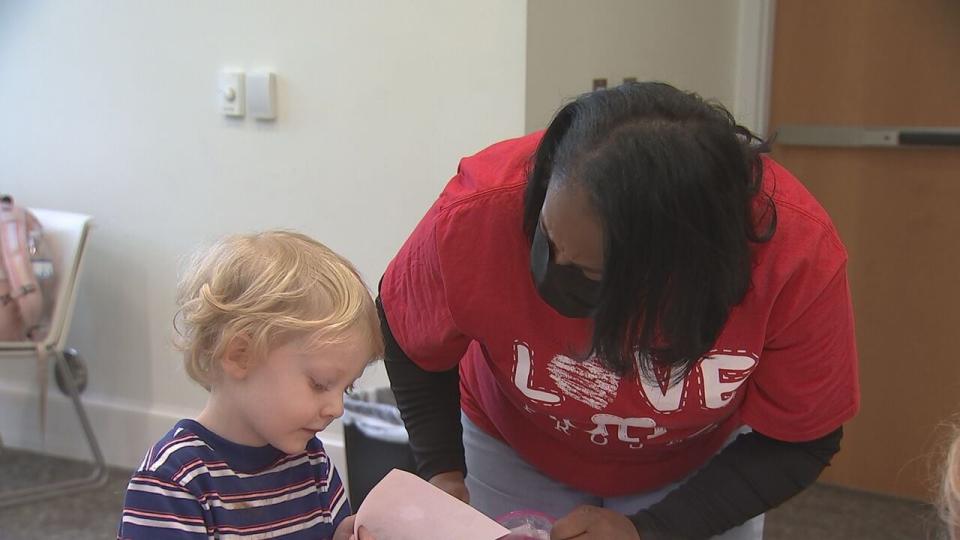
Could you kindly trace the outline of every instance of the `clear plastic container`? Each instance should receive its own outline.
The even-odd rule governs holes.
[[[554,519],[547,515],[541,512],[530,510],[517,510],[504,515],[497,519],[500,524],[510,530],[510,534],[501,538],[501,540],[549,540]]]

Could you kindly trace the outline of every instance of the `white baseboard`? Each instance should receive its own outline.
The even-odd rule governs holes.
[[[93,458],[71,401],[52,384],[48,394],[45,438],[40,437],[39,400],[35,387],[0,381],[0,435],[6,447],[31,450],[57,456],[83,460]],[[82,401],[106,461],[111,466],[133,469],[139,465],[148,449],[179,420],[193,415],[188,411],[178,411],[144,407],[140,404],[83,396]],[[346,459],[341,425],[337,422],[320,435],[326,450],[346,484],[347,480]]]

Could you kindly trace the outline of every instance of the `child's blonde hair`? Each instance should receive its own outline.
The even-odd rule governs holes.
[[[376,309],[367,288],[351,263],[322,244],[302,234],[284,231],[269,231],[257,234],[226,237],[193,258],[180,282],[178,290],[178,313],[174,324],[177,334],[177,345],[184,354],[184,365],[189,376],[208,390],[215,379],[217,362],[230,340],[237,336],[245,336],[257,359],[261,358],[269,349],[299,336],[310,335],[320,344],[340,342],[348,332],[358,330],[369,345],[371,361],[382,356],[383,344]]]
[[[947,526],[948,536],[951,540],[960,540],[960,464],[958,460],[960,456],[960,431],[954,437],[949,447],[944,463],[940,497],[940,513]]]

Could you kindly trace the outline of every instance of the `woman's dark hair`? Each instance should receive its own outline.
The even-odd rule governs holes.
[[[560,110],[549,125],[533,157],[525,194],[524,226],[527,236],[532,239],[550,182],[565,182],[585,188],[605,230],[605,259],[600,301],[595,313],[591,350],[606,366],[623,375],[638,366],[643,376],[652,381],[653,367],[680,367],[672,371],[672,382],[680,381],[717,340],[732,307],[741,302],[751,283],[751,242],[765,242],[773,236],[776,226],[776,209],[770,196],[761,190],[763,171],[760,154],[768,150],[764,142],[736,122],[731,114],[723,107],[661,82],[634,83],[583,95]]]

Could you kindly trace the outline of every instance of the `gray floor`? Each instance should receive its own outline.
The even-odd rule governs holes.
[[[838,540],[862,539],[877,540],[908,539],[920,540],[944,538],[932,507],[921,503],[852,491],[825,485],[816,485],[783,506],[769,513],[766,522],[765,538],[769,540],[795,540],[799,539]],[[115,538],[117,522],[122,504],[123,494],[130,472],[125,470],[113,470],[106,487],[85,494],[50,500],[42,504],[25,505],[0,511],[0,540],[64,539],[83,540]],[[0,490],[13,489],[30,483],[83,475],[86,469],[80,464],[66,460],[48,458],[29,453],[0,449]]]
[[[934,508],[924,503],[851,490],[823,484],[817,484],[766,515],[765,539],[788,540],[800,539],[839,540],[859,539],[882,540],[904,539],[917,540],[945,539],[944,530]]]

